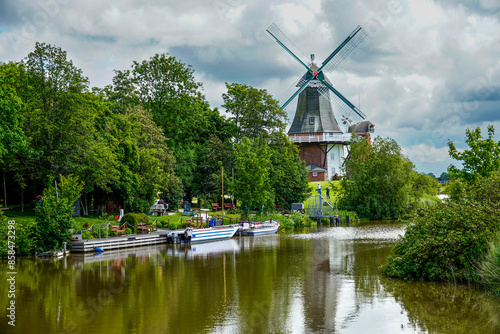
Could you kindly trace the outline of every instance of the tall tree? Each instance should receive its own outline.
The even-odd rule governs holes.
[[[470,146],[461,153],[452,141],[448,142],[450,156],[454,159],[462,163],[463,168],[459,170],[456,166],[450,165],[448,169],[451,178],[461,179],[467,182],[471,182],[475,181],[480,177],[487,177],[500,169],[500,142],[494,140],[494,128],[492,124],[488,128],[488,138],[483,138],[479,127],[474,130],[466,129],[466,143]]]
[[[166,144],[166,139],[161,128],[153,121],[150,113],[139,105],[129,109],[125,115],[116,115],[115,123],[111,134],[115,140],[115,149],[119,163],[117,182],[113,186],[115,198],[122,198],[128,211],[146,212],[154,199],[158,197],[158,192],[168,192],[170,188],[177,186],[178,180],[174,173],[175,159]]]
[[[413,165],[407,158],[403,156],[401,148],[393,139],[385,139],[378,137],[371,143],[364,138],[353,135],[351,141],[350,157],[345,162],[345,171],[347,176],[341,181],[342,189],[340,195],[339,208],[356,211],[360,216],[372,219],[390,219],[397,218],[406,212],[410,199]]]
[[[287,113],[280,109],[279,103],[264,89],[258,89],[242,84],[235,83],[231,84],[226,83],[227,93],[222,94],[224,102],[223,107],[234,116],[230,119],[236,127],[236,134],[235,136],[237,141],[244,137],[254,139],[259,137],[268,138],[276,134],[284,132],[287,122]]]
[[[267,210],[274,208],[274,194],[272,189],[270,180],[271,158],[271,153],[267,145],[264,140],[260,139],[251,140],[245,137],[236,145],[235,152],[235,177],[233,186],[235,197],[238,199],[240,207],[247,210],[260,210],[263,208]]]
[[[275,200],[275,204],[287,209],[291,209],[291,203],[303,203],[310,195],[309,181],[307,177],[308,173],[304,162],[300,160],[298,148],[284,133],[276,136],[270,144],[271,156],[271,166],[270,175],[271,185],[274,191]]]
[[[0,65],[0,170],[2,170],[3,195],[4,205],[8,206],[6,186],[6,173],[11,172],[14,179],[23,190],[27,187],[25,177],[29,166],[26,162],[35,153],[31,145],[31,140],[25,134],[22,128],[23,118],[22,113],[25,111],[26,107],[17,93],[15,87],[22,68],[13,63]],[[22,205],[21,210],[25,210]]]
[[[195,181],[194,183],[196,186],[195,195],[209,197],[215,195],[214,197],[221,198],[222,191],[221,168],[225,169],[225,184],[228,185],[227,178],[231,176],[234,165],[234,154],[232,141],[224,141],[213,133],[203,145],[202,149],[199,151]],[[229,188],[226,187],[226,193],[228,193]]]
[[[168,54],[157,54],[147,60],[140,62],[134,62],[131,69],[126,71],[115,71],[116,75],[113,81],[113,87],[107,87],[106,91],[109,99],[116,103],[118,109],[122,110],[124,102],[130,106],[140,105],[151,112],[154,120],[163,130],[168,140],[166,144],[172,151],[176,159],[175,173],[181,178],[185,194],[190,199],[198,186],[193,181],[196,177],[196,170],[197,158],[204,142],[208,139],[210,134],[214,133],[227,138],[231,131],[227,121],[215,110],[211,110],[202,93],[202,85],[194,79],[194,70]]]

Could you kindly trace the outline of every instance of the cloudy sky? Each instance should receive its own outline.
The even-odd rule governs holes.
[[[376,135],[395,139],[421,172],[442,173],[451,162],[447,153],[447,140],[452,139],[459,148],[465,148],[465,129],[481,126],[485,135],[487,125],[492,123],[500,134],[500,0],[350,0],[294,0],[285,1],[263,0],[91,0],[81,1],[59,0],[0,0],[0,61],[20,60],[33,50],[36,41],[48,43],[61,47],[90,80],[92,86],[102,87],[111,82],[114,69],[127,70],[134,60],[141,61],[157,53],[167,53],[194,67],[196,77],[204,86],[205,94],[212,107],[220,107],[226,83],[236,82],[266,89],[279,99],[303,73],[303,68],[270,38],[264,30],[275,22],[294,44],[307,55],[314,53],[318,62],[327,57],[349,34],[357,25],[361,25],[370,35],[334,72],[326,73],[337,89],[362,110],[375,125]],[[287,110],[293,118],[293,102]]]

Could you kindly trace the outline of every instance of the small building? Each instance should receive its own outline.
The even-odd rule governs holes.
[[[327,169],[316,165],[314,164],[310,164],[305,167],[308,171],[308,178],[311,182],[314,181],[325,181],[328,179],[327,176]]]

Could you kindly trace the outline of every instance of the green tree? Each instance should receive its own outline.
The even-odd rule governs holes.
[[[140,106],[132,107],[123,115],[116,115],[114,129],[111,134],[115,140],[117,158],[119,162],[119,178],[113,186],[115,198],[123,198],[128,211],[146,212],[160,192],[164,193],[169,191],[169,189],[178,185],[178,180],[174,173],[175,159],[166,144],[167,139],[164,137],[162,129],[154,122],[150,113]]]
[[[3,193],[4,205],[7,206],[6,175],[8,172],[12,172],[15,179],[23,190],[26,186],[24,178],[27,168],[26,160],[29,159],[34,152],[31,145],[30,140],[25,134],[22,128],[23,119],[22,114],[25,109],[25,105],[19,97],[14,87],[16,78],[19,68],[14,64],[6,64],[0,66],[0,170],[2,170],[3,182]]]
[[[74,220],[72,216],[75,201],[80,197],[80,194],[83,189],[83,185],[76,177],[69,175],[66,177],[60,174],[60,181],[57,185],[47,187],[43,192],[42,200],[40,204],[36,209],[37,223],[36,227],[37,243],[37,252],[53,250],[60,248],[63,242],[67,241],[70,235],[69,229],[74,225]]]
[[[238,199],[240,208],[248,210],[261,210],[263,206],[266,211],[274,207],[274,195],[271,186],[270,176],[271,162],[271,152],[264,140],[260,139],[251,140],[244,137],[236,146],[234,154],[235,158],[235,177],[233,187],[235,197]]]
[[[36,43],[34,50],[21,65],[26,68],[27,79],[23,81],[22,95],[27,106],[23,126],[25,133],[31,137],[34,148],[40,153],[39,159],[32,162],[36,167],[37,175],[33,176],[42,184],[46,184],[47,180],[60,174],[65,175],[78,172],[82,166],[86,166],[86,161],[92,160],[91,155],[99,157],[108,157],[109,155],[98,130],[98,123],[109,113],[103,105],[99,98],[88,92],[88,79],[82,75],[82,71],[74,66],[71,60],[67,59],[67,53],[60,48],[42,43]],[[84,180],[89,188],[93,186],[92,180]],[[101,172],[102,176],[110,176],[114,174],[107,172]],[[92,167],[102,166],[102,163]],[[111,177],[107,182],[113,182]]]
[[[342,209],[355,211],[362,217],[373,219],[391,219],[400,217],[407,212],[408,205],[410,201],[411,186],[413,167],[412,163],[403,155],[400,146],[392,139],[385,139],[378,137],[371,143],[364,138],[352,135],[351,148],[349,158],[345,160],[345,171],[347,176],[341,182],[342,188],[340,194],[340,199],[338,204]]]
[[[447,172],[443,172],[439,175],[441,176],[437,179],[440,181],[448,181],[449,179],[449,174]]]
[[[310,194],[309,181],[307,177],[308,173],[304,162],[300,160],[298,148],[284,133],[279,136],[275,136],[275,140],[270,143],[271,157],[271,167],[270,174],[271,186],[274,190],[275,204],[287,209],[291,209],[291,203],[301,203],[305,201]]]
[[[411,194],[414,200],[417,201],[425,194],[433,195],[437,195],[439,187],[439,185],[436,179],[428,174],[418,173],[414,171],[412,174],[411,187]]]
[[[287,123],[287,117],[286,112],[281,109],[277,100],[273,99],[271,95],[264,89],[258,89],[242,84],[235,83],[231,84],[226,83],[227,93],[223,93],[224,108],[233,115],[231,119],[236,128],[236,132],[235,136],[237,141],[244,137],[252,139],[262,137],[267,138],[272,137],[276,134],[283,133]]]
[[[208,140],[210,134],[214,133],[223,138],[230,138],[232,130],[227,121],[215,110],[211,110],[201,91],[203,86],[195,80],[193,69],[168,54],[157,54],[147,60],[140,62],[134,61],[131,70],[123,71],[115,71],[113,85],[105,89],[108,98],[114,103],[114,107],[122,113],[125,105],[131,106],[140,105],[151,112],[153,119],[163,130],[164,134],[169,140],[165,143],[172,151],[176,159],[175,173],[179,176],[182,182],[183,190],[189,199],[197,190],[197,186],[194,182],[197,172],[197,158],[204,142]]]
[[[452,141],[448,142],[450,156],[454,159],[462,163],[463,168],[460,169],[452,165],[449,166],[448,171],[452,179],[461,179],[467,182],[474,182],[480,177],[487,177],[500,169],[500,142],[494,140],[494,128],[492,124],[488,128],[488,138],[483,138],[479,127],[474,130],[466,129],[466,143],[470,146],[461,153]]]
[[[221,172],[221,167],[223,167],[225,171],[225,189],[226,195],[230,190],[228,187],[229,182],[226,182],[228,175],[231,176],[231,173],[234,167],[234,157],[233,144],[229,140],[224,141],[213,133],[203,145],[201,150],[199,150],[199,155],[197,159],[197,169],[195,175],[195,181],[194,183],[197,187],[194,195],[208,197],[215,195],[214,197],[221,198],[222,191]]]

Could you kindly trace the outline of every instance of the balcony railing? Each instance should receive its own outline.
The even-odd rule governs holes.
[[[289,136],[290,140],[294,141],[296,143],[306,143],[329,142],[349,142],[351,138],[351,134],[330,134],[326,133],[318,136],[295,136],[293,135]]]

